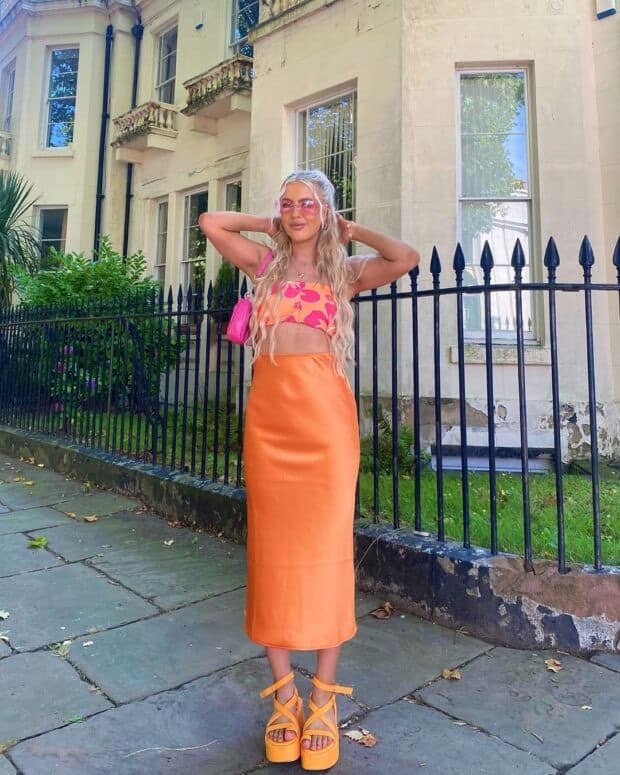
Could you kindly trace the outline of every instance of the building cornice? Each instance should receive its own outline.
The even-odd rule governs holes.
[[[33,17],[48,13],[70,12],[90,10],[108,14],[118,9],[134,9],[134,4],[129,0],[81,0],[0,0],[0,33],[4,32],[15,21],[21,16]]]

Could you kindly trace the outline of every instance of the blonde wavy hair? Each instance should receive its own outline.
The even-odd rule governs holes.
[[[291,240],[284,230],[279,215],[279,201],[288,183],[299,182],[305,184],[312,193],[313,198],[319,202],[322,226],[317,245],[316,267],[320,282],[330,286],[336,306],[335,333],[329,337],[330,350],[334,353],[337,373],[343,374],[347,362],[353,359],[353,309],[348,297],[348,285],[356,279],[352,265],[347,260],[347,253],[341,241],[335,206],[335,189],[330,180],[320,170],[306,170],[292,172],[282,183],[276,204],[277,215],[274,215],[273,256],[263,276],[255,279],[253,308],[254,312],[251,319],[249,343],[254,350],[253,362],[257,358],[263,344],[267,342],[267,352],[274,363],[275,345],[275,333],[279,324],[277,313],[273,325],[265,326],[266,305],[273,284],[279,286],[274,300],[274,310],[278,309],[283,293],[283,282],[286,278],[293,253]]]

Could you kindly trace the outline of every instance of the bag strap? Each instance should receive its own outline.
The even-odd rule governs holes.
[[[263,258],[255,275],[255,279],[263,275],[273,256],[273,253],[270,249]]]

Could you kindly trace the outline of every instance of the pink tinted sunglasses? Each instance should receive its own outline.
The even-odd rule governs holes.
[[[295,208],[297,208],[305,215],[310,215],[316,213],[319,208],[319,204],[314,198],[305,198],[300,200],[296,203],[288,199],[282,199],[279,203],[279,209],[281,214],[290,214],[294,212]]]

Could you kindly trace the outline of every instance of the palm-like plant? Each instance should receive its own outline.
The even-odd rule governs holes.
[[[30,197],[33,187],[20,173],[0,171],[0,309],[6,307],[10,304],[14,283],[13,271],[18,268],[31,273],[38,269],[40,258],[40,244],[38,230],[24,220],[24,215],[32,206],[36,200]]]

